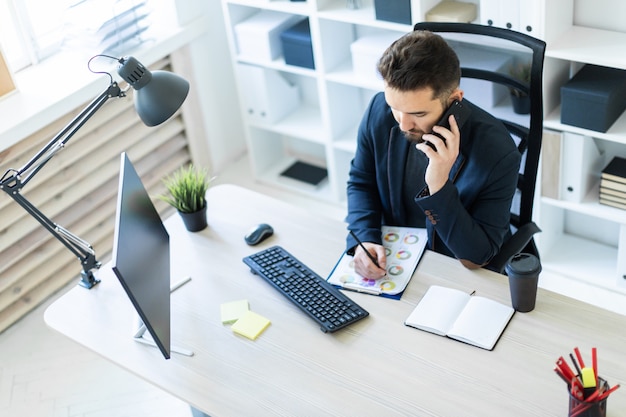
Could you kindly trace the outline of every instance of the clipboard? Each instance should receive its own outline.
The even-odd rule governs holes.
[[[339,259],[327,279],[329,283],[339,288],[395,299],[400,299],[414,272],[424,252],[427,242],[427,233],[425,228],[386,226],[381,227],[383,245],[386,251],[387,259],[387,275],[377,280],[367,278],[360,275],[354,270],[353,257],[344,252]]]

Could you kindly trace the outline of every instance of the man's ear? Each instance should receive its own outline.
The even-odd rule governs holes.
[[[454,100],[461,101],[462,101],[464,94],[463,90],[457,87],[452,93],[450,96],[450,101],[451,99],[450,105]]]

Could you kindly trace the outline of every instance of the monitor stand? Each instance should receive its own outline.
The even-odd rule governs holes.
[[[156,343],[151,339],[150,334],[146,334],[147,328],[137,314],[137,329],[133,336],[133,337],[136,342],[151,346],[153,347],[157,347]],[[190,350],[179,347],[172,345],[170,348],[170,352],[181,354],[187,356],[193,356],[194,352]],[[170,289],[170,294],[190,281],[192,277],[187,277],[174,284]]]

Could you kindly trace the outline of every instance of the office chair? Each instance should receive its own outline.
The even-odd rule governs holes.
[[[522,162],[518,180],[516,195],[511,208],[511,218],[510,222],[513,235],[502,247],[500,251],[485,268],[505,274],[505,266],[508,260],[517,253],[524,252],[540,257],[533,236],[541,230],[532,220],[532,215],[538,166],[542,140],[543,122],[542,72],[546,45],[543,41],[518,32],[502,28],[466,23],[423,22],[415,24],[414,30],[427,30],[433,32],[478,35],[501,39],[521,45],[531,54],[530,82],[526,84],[505,73],[472,68],[462,68],[462,77],[484,80],[518,90],[528,95],[530,99],[530,112],[528,128],[508,120],[501,119],[514,139],[519,142],[517,147],[522,156]]]

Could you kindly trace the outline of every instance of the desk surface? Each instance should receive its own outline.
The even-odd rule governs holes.
[[[599,374],[612,385],[626,382],[626,317],[541,289],[534,312],[516,313],[493,352],[404,326],[404,321],[430,284],[460,288],[510,304],[507,278],[485,270],[469,271],[452,259],[427,251],[401,301],[350,292],[351,297],[370,312],[370,317],[334,334],[321,333],[317,325],[267,284],[251,273],[241,260],[244,256],[278,243],[323,276],[327,276],[343,250],[346,227],[341,223],[236,186],[220,185],[208,190],[208,228],[198,233],[185,232],[178,215],[164,222],[171,235],[173,282],[186,275],[193,280],[172,294],[172,343],[195,351],[192,358],[175,354],[166,361],[157,349],[132,341],[134,310],[108,264],[98,272],[102,282],[89,291],[77,285],[48,308],[44,316],[48,325],[127,370],[213,416],[469,416],[566,416],[568,399],[565,384],[553,371],[556,359],[578,346],[588,359],[592,345],[598,348]],[[220,303],[247,298],[252,310],[272,320],[272,324],[255,342],[241,337],[220,322]],[[257,247],[247,247],[242,238],[251,226],[264,221],[275,227],[275,235]],[[626,391],[623,387],[608,398],[608,416],[618,416],[626,407]]]

